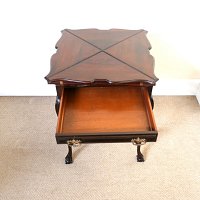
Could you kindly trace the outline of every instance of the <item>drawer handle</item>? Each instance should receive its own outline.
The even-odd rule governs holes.
[[[146,139],[142,139],[138,137],[137,139],[132,139],[131,141],[133,145],[141,146],[142,145],[146,144]]]
[[[69,146],[78,147],[81,145],[81,140],[77,140],[73,139],[74,140],[68,140],[67,143]]]

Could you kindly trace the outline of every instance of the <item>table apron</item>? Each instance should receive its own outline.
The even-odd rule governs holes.
[[[66,144],[68,140],[80,140],[82,144],[83,143],[116,143],[127,142],[131,142],[132,139],[136,139],[138,138],[147,140],[145,141],[148,142],[156,142],[158,133],[156,132],[151,131],[154,133],[142,134],[135,134],[111,135],[81,135],[77,136],[73,135],[65,136],[60,136],[56,135],[56,138],[57,144]]]

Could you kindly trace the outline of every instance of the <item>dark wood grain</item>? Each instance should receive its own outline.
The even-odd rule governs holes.
[[[62,135],[56,134],[56,140],[58,144],[66,144],[68,140],[77,139],[77,140],[81,140],[81,143],[121,143],[128,142],[130,143],[132,139],[137,139],[138,137],[141,138],[146,139],[146,142],[156,142],[158,133],[157,131],[149,131],[148,133],[144,132],[131,132],[133,133],[127,132],[129,133],[124,132],[116,134],[114,133],[110,135],[102,135],[104,134],[98,135],[97,133],[92,135],[90,134],[85,133],[84,135],[78,135],[74,136],[73,134],[66,135]]]
[[[85,29],[75,30],[65,29],[64,31],[68,32],[94,46],[100,49],[101,50],[105,50],[111,47],[116,44],[121,42],[145,30],[132,30],[114,29],[107,30],[91,29]]]
[[[64,84],[65,86],[84,85],[95,85],[95,80],[107,80],[108,85],[119,85],[122,83],[138,83],[142,82],[150,86],[154,85],[158,79],[154,74],[154,60],[148,50],[152,48],[146,37],[146,31],[142,30],[126,30],[120,29],[102,30],[94,29],[72,30],[67,29],[62,31],[62,36],[56,45],[57,51],[51,58],[51,69],[49,73],[45,78],[47,79],[48,83],[52,83],[57,85]]]
[[[56,46],[57,52],[51,58],[51,68],[49,74],[45,77],[49,84],[56,84],[57,95],[55,107],[58,115],[58,119],[56,133],[56,139],[58,144],[67,144],[69,149],[64,163],[69,164],[73,162],[72,155],[72,146],[81,143],[100,143],[129,142],[138,141],[137,146],[137,162],[143,162],[144,158],[140,150],[141,145],[140,141],[149,142],[156,142],[158,133],[152,109],[154,105],[152,94],[152,89],[158,79],[154,73],[154,59],[150,52],[151,46],[146,36],[147,31],[143,30],[135,30],[113,29],[108,30],[88,29],[74,30],[66,29],[62,31],[62,35]]]

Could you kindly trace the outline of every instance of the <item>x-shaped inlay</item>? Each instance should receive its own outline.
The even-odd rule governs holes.
[[[151,47],[145,35],[147,31],[141,30],[121,30],[117,29],[107,30],[88,29],[78,30],[73,30],[65,29],[61,38],[56,45],[57,53],[52,56],[51,63],[51,71],[47,77],[50,80],[61,79],[78,80],[82,73],[87,73],[87,79],[93,80],[99,77],[91,77],[96,75],[101,77],[109,79],[109,77],[103,77],[103,71],[107,70],[107,73],[116,73],[111,77],[117,80],[119,79],[117,73],[121,73],[122,80],[125,73],[127,80],[135,79],[130,74],[133,69],[136,79],[148,80],[153,82],[158,81],[153,72],[154,64],[154,58],[149,54],[149,50]],[[124,71],[122,74],[122,67]]]

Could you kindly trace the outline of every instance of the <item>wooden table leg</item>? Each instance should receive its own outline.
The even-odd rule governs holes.
[[[68,153],[66,157],[65,158],[65,164],[69,164],[73,163],[72,154],[72,146],[68,145]]]
[[[150,100],[152,108],[153,111],[154,105],[154,101],[152,96],[151,95]]]
[[[144,157],[140,150],[141,145],[138,145],[137,148],[137,162],[144,162]]]
[[[140,150],[142,144],[143,146],[146,142],[146,140],[144,139],[142,139],[138,137],[137,139],[133,139],[131,140],[132,144],[137,146],[137,162],[144,162],[144,157]]]
[[[150,87],[148,87],[148,91],[149,95],[152,108],[153,111],[154,106],[154,102],[152,94],[152,86]]]
[[[60,104],[60,100],[58,96],[56,98],[55,107],[56,113],[58,116]]]
[[[60,102],[62,90],[63,88],[60,86],[56,86],[57,96],[56,95],[55,109],[58,116],[59,111],[60,103]]]

